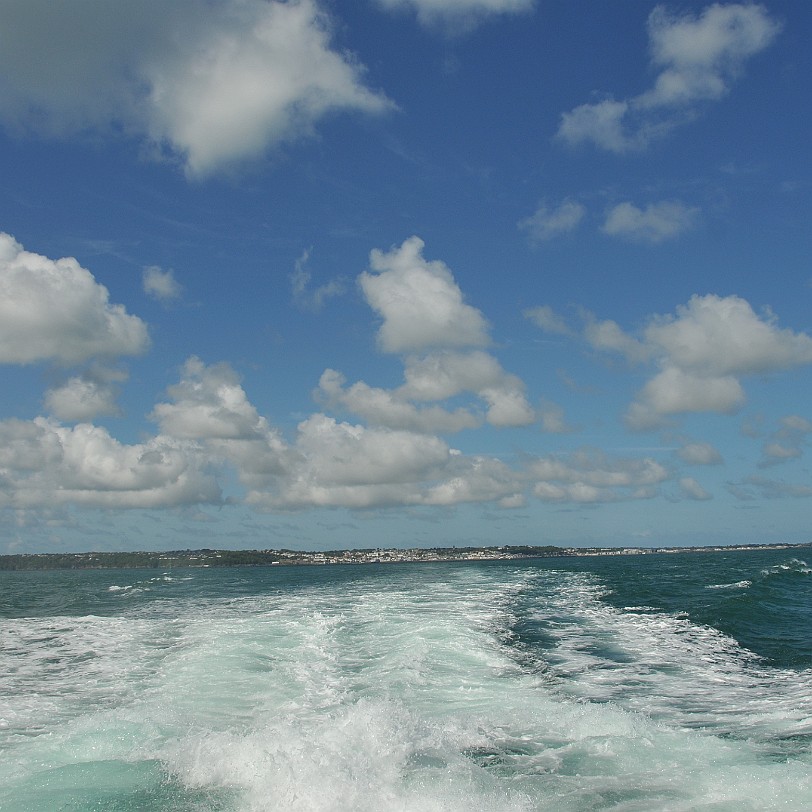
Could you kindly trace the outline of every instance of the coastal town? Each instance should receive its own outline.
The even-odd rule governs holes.
[[[272,550],[222,550],[208,549],[155,552],[140,551],[130,552],[37,553],[0,555],[0,571],[136,568],[158,569],[245,566],[291,566],[385,564],[436,562],[497,561],[576,556],[618,556],[726,552],[744,550],[812,549],[812,543],[798,544],[754,544],[728,546],[567,548],[554,546],[512,546],[387,549],[377,548],[320,551]]]

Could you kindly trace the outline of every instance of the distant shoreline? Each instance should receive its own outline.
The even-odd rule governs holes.
[[[390,549],[374,548],[320,552],[285,550],[220,550],[210,549],[145,552],[27,553],[0,556],[0,571],[73,570],[134,568],[139,569],[197,568],[248,566],[281,566],[306,565],[520,560],[537,558],[727,552],[757,550],[812,550],[812,542],[678,547],[567,548],[552,546],[514,546]]]

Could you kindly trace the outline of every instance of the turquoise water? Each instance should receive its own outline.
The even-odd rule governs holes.
[[[0,809],[4,812],[186,810],[416,810],[806,810],[812,807],[812,571],[798,550],[551,559],[522,562],[213,569],[0,573]]]

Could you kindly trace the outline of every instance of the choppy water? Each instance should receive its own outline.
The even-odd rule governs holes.
[[[788,550],[484,563],[344,566],[208,570],[0,573],[0,808],[3,812],[328,810],[491,811],[536,810],[806,810],[812,807],[812,569]]]

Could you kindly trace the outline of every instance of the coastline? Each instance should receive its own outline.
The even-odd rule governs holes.
[[[749,550],[812,550],[812,542],[806,543],[745,544],[717,546],[660,547],[563,548],[552,546],[512,546],[392,549],[373,548],[325,551],[261,550],[225,550],[207,549],[154,552],[137,551],[129,552],[32,553],[0,555],[0,571],[27,571],[142,568],[151,569],[229,567],[238,566],[278,566],[344,564],[371,564],[514,560],[559,557],[608,556],[725,552]]]

